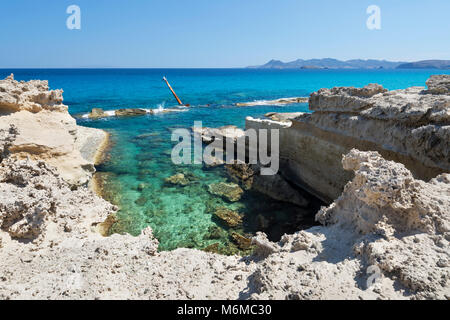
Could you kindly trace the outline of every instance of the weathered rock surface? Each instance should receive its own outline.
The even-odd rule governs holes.
[[[92,225],[103,222],[109,214],[114,213],[114,207],[110,204],[94,195],[91,191],[82,188],[72,191],[69,184],[63,180],[56,170],[42,161],[36,162],[28,160],[18,160],[11,158],[6,158],[0,165],[0,229],[8,233],[11,238],[21,240],[41,240],[45,231],[47,237],[58,236],[68,231],[86,234]],[[57,241],[55,237],[52,241]]]
[[[426,84],[428,88],[428,93],[435,94],[450,94],[450,75],[433,75],[427,80]]]
[[[15,112],[24,110],[35,113],[43,110],[58,111],[67,111],[67,106],[63,105],[62,90],[49,90],[48,81],[37,80],[33,80],[26,82],[20,81],[22,82],[15,81],[12,73],[11,75],[4,80],[0,81],[0,113],[4,113]]]
[[[62,90],[55,90],[49,91],[47,81],[41,81],[35,80],[27,82],[19,82],[10,77],[5,80],[0,80],[0,130],[8,130],[12,124],[18,129],[13,141],[9,143],[9,154],[17,159],[24,159],[28,157],[34,160],[43,160],[56,168],[63,178],[73,185],[80,185],[88,182],[95,171],[94,166],[99,146],[106,143],[107,135],[105,131],[77,126],[76,122],[67,111],[68,107],[62,104]]]
[[[0,298],[5,299],[235,299],[241,298],[270,299],[446,299],[449,295],[450,176],[445,173],[428,183],[415,179],[403,165],[382,159],[376,152],[360,152],[353,149],[343,160],[345,168],[355,171],[355,177],[346,187],[342,196],[327,208],[323,208],[316,217],[326,225],[284,236],[279,243],[269,242],[264,234],[259,234],[252,240],[257,256],[253,258],[228,257],[196,250],[186,249],[157,253],[157,242],[148,228],[138,237],[117,234],[110,237],[103,237],[91,231],[98,221],[114,211],[113,207],[86,190],[70,191],[67,183],[57,176],[57,172],[46,165],[27,161],[16,163],[4,160],[2,164],[2,175],[11,175],[0,182],[0,189],[15,197],[22,197],[29,207],[19,213],[28,215],[28,219],[17,220],[21,227],[11,231],[2,212],[0,259]],[[44,183],[44,192],[51,190],[44,203],[54,198],[55,207],[42,215],[42,220],[32,219],[40,213],[29,209],[41,207],[31,196],[28,201],[24,194],[12,193],[8,190],[26,182],[26,188],[40,190],[39,181]],[[37,237],[31,242],[16,241],[11,236],[28,238],[29,233],[18,234],[15,230],[35,230]],[[247,249],[250,245],[248,239],[236,233],[232,240]],[[218,244],[214,244],[207,249],[214,251]]]
[[[355,172],[355,178],[347,184],[341,197],[327,208],[323,208],[317,215],[317,219],[327,226],[316,227],[283,237],[278,244],[270,243],[261,233],[252,241],[257,247],[256,253],[265,258],[253,275],[252,285],[257,290],[251,297],[267,299],[343,299],[371,299],[375,298],[390,299],[414,298],[447,299],[450,292],[449,242],[450,220],[450,174],[444,174],[437,177],[428,183],[414,179],[410,171],[400,164],[384,160],[377,152],[362,152],[353,149],[343,160],[344,167]]]
[[[271,119],[271,120],[283,122],[288,122],[293,119],[297,118],[305,114],[304,112],[300,112],[284,113],[272,112],[270,112],[264,115],[267,117]]]
[[[410,170],[415,178],[428,180],[441,173],[450,171],[450,96],[440,89],[438,94],[430,94],[421,87],[415,87],[402,90],[388,91],[380,86],[374,84],[361,88],[344,88],[322,89],[310,96],[310,109],[315,111],[311,114],[305,114],[291,120],[290,126],[280,122],[280,148],[280,160],[281,174],[326,202],[330,202],[342,193],[344,185],[352,179],[352,174],[343,170],[340,161],[341,157],[353,148],[367,151],[371,150],[380,152],[384,158],[402,163]],[[247,117],[246,128],[263,129],[276,128],[275,124]],[[446,77],[432,77],[429,82],[431,89],[445,86]]]

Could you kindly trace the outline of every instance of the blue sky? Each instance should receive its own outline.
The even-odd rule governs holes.
[[[238,67],[261,64],[273,59],[288,61],[298,59],[333,57],[338,59],[369,58],[408,61],[427,59],[450,59],[450,0],[313,0],[89,0],[15,0],[2,2],[0,12],[0,67]],[[368,30],[366,26],[366,8],[373,3],[381,8],[382,30]],[[81,9],[81,30],[70,30],[66,29],[67,6],[77,4]]]

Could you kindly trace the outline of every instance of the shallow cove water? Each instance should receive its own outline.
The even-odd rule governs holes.
[[[161,78],[166,76],[184,103],[192,105],[186,112],[94,120],[78,119],[80,125],[101,128],[110,132],[112,143],[107,155],[107,161],[97,168],[104,187],[104,197],[121,207],[118,216],[119,220],[112,228],[112,232],[128,232],[135,235],[147,226],[151,226],[160,242],[160,250],[171,250],[179,247],[202,248],[218,243],[220,253],[232,254],[240,251],[231,238],[232,232],[250,236],[259,230],[265,231],[272,240],[279,240],[282,235],[310,226],[313,218],[302,219],[303,210],[292,205],[271,200],[257,193],[246,192],[240,201],[231,203],[209,193],[208,184],[224,181],[230,181],[223,167],[208,169],[200,165],[177,166],[171,163],[170,154],[172,148],[171,131],[177,128],[190,128],[198,120],[202,121],[204,126],[213,127],[231,124],[244,128],[246,116],[260,117],[269,112],[308,112],[308,104],[297,104],[282,106],[235,107],[234,103],[258,100],[271,100],[279,98],[305,96],[323,87],[344,86],[361,86],[371,83],[379,83],[389,89],[398,89],[413,86],[424,86],[426,80],[431,74],[450,73],[439,70],[269,70],[234,69],[75,69],[68,70],[10,69],[0,71],[3,78],[13,72],[17,80],[48,79],[51,89],[64,88],[64,98],[71,114],[75,115],[88,112],[93,108],[102,108],[108,110],[123,108],[173,108],[176,103]],[[214,217],[213,212],[220,205],[241,213],[244,225],[236,229],[229,229]],[[177,173],[184,173],[191,181],[186,187],[169,185],[163,180]]]

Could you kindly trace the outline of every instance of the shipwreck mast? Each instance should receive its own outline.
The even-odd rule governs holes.
[[[179,105],[182,106],[183,106],[183,104],[171,86],[166,78],[167,77],[163,77],[163,81],[165,81],[165,82],[176,99]]]

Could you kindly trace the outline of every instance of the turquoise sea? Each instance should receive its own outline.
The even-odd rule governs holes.
[[[230,203],[208,192],[208,184],[230,180],[223,168],[206,168],[201,165],[177,166],[171,163],[170,154],[173,143],[171,139],[171,131],[177,128],[191,128],[195,121],[202,121],[204,126],[215,127],[230,124],[244,127],[246,116],[260,117],[271,111],[281,112],[308,111],[308,104],[296,104],[284,106],[269,106],[235,107],[234,103],[290,97],[307,96],[312,92],[324,87],[343,86],[361,86],[371,83],[379,83],[389,89],[399,89],[411,86],[423,86],[430,75],[450,72],[439,70],[265,70],[240,69],[7,69],[1,69],[0,74],[2,78],[14,72],[16,80],[48,79],[51,89],[64,89],[64,101],[69,107],[69,113],[76,115],[89,112],[93,107],[108,110],[123,108],[168,108],[176,106],[176,102],[161,78],[166,76],[183,102],[192,106],[185,112],[117,119],[113,118],[97,120],[77,119],[80,125],[104,129],[111,133],[112,146],[108,151],[107,161],[96,168],[104,182],[104,196],[119,206],[119,221],[113,226],[112,232],[128,232],[136,235],[147,226],[151,226],[160,242],[160,250],[170,250],[180,247],[201,248],[218,243],[220,252],[227,254],[239,252],[230,235],[234,232],[249,236],[260,230],[265,231],[272,240],[279,240],[282,234],[310,226],[314,223],[311,215],[306,220],[303,216],[305,210],[291,205],[274,201],[254,192],[246,192],[239,202]],[[236,229],[228,228],[212,214],[220,205],[241,213],[244,224]],[[163,180],[177,173],[184,173],[192,181],[186,186],[171,186]],[[309,210],[314,211],[321,203],[315,203]]]

